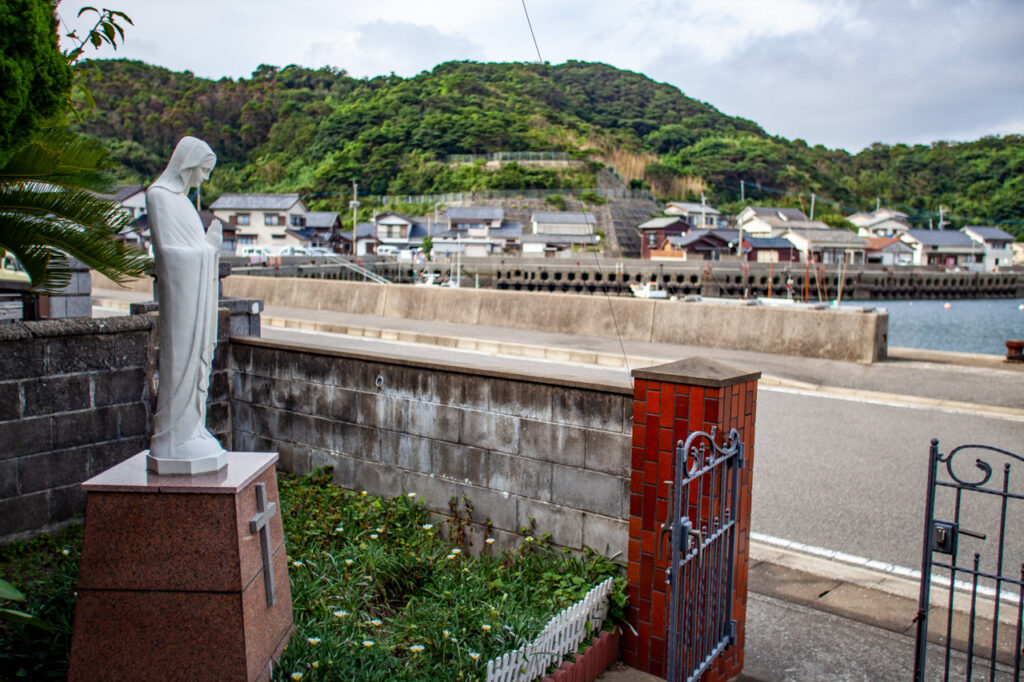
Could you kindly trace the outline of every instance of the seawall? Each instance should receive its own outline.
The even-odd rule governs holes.
[[[333,280],[244,276],[234,275],[223,280],[224,295],[262,300],[269,306],[327,309],[359,314],[555,332],[570,332],[584,336],[615,337],[638,341],[685,344],[868,363],[886,359],[888,314],[879,311],[794,309],[738,305],[729,303],[664,301],[477,289],[456,289],[402,285],[382,285]]]

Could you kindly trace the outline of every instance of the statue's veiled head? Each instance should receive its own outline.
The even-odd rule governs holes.
[[[203,141],[195,137],[185,136],[178,142],[166,168],[153,185],[161,187],[177,193],[184,193],[190,188],[199,186],[203,180],[208,179],[210,172],[216,164],[216,156],[210,147]]]

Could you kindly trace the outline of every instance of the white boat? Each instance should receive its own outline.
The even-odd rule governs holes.
[[[669,299],[668,293],[663,289],[654,280],[643,284],[630,284],[630,288],[634,296],[638,298],[657,299]]]
[[[440,273],[430,272],[425,271],[420,273],[420,277],[413,283],[417,286],[441,286],[439,282]]]

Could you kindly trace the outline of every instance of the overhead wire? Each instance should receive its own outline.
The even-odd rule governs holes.
[[[615,330],[625,368],[629,373],[630,369],[629,359],[625,349],[620,327],[615,312],[610,295],[606,289],[604,295]],[[544,76],[550,80],[548,65],[543,58],[526,4],[526,0],[521,0],[524,13],[538,59],[538,64],[543,70]],[[586,212],[577,187],[573,186],[574,180],[572,173],[570,173],[570,194],[577,204],[584,217],[584,223],[587,227],[592,242],[596,245],[598,241],[594,228],[596,224],[596,214],[594,225],[586,219]],[[558,123],[557,128],[559,135],[562,149],[568,156],[569,146],[564,126]],[[602,283],[605,281],[604,272],[596,249],[592,251],[596,269],[601,276]],[[630,372],[630,381],[632,386],[632,376]]]

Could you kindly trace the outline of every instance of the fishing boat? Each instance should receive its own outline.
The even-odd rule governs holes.
[[[630,289],[635,297],[649,299],[669,299],[668,292],[663,289],[655,281],[650,281],[642,284],[630,284]]]

